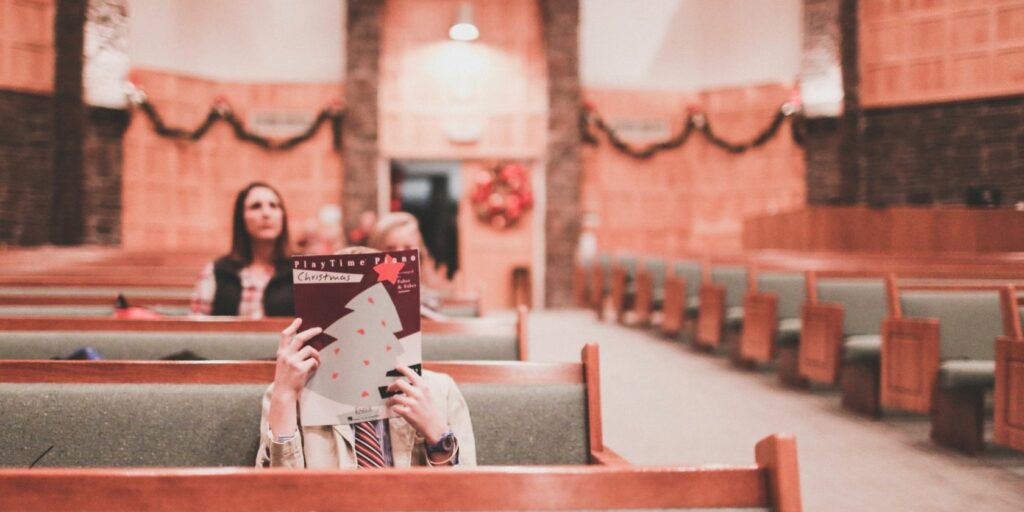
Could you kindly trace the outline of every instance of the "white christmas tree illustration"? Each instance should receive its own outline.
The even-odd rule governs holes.
[[[378,282],[352,299],[345,307],[352,311],[326,328],[324,333],[336,339],[320,351],[321,363],[315,374],[306,384],[307,389],[332,400],[357,406],[379,405],[383,402],[379,389],[390,384],[395,379],[386,375],[397,367],[397,358],[404,350],[395,334],[403,330],[397,310],[383,283]]]

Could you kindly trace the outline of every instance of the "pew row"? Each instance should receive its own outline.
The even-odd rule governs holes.
[[[734,508],[799,512],[802,506],[795,438],[775,434],[759,441],[755,447],[755,465],[734,467],[590,467],[568,466],[536,467],[496,467],[444,470],[421,468],[383,470],[300,471],[277,469],[0,469],[0,510],[94,511],[157,511],[202,510],[213,512],[243,510],[311,511],[372,510],[388,511],[553,510],[682,510],[694,508]]]
[[[883,338],[880,365],[880,401],[882,406],[905,411],[931,414],[931,439],[937,443],[972,455],[984,449],[985,394],[995,385],[995,343],[999,336],[1021,337],[1019,314],[1014,286],[950,285],[903,285],[890,276],[888,283],[891,316],[882,323]]]
[[[751,266],[750,288],[743,300],[743,326],[736,355],[740,361],[752,366],[777,360],[778,378],[781,383],[791,386],[802,386],[805,382],[799,377],[798,364],[798,350],[801,328],[801,308],[805,301],[806,286],[804,273],[790,270],[768,270]]]
[[[0,358],[49,358],[63,356],[81,346],[93,346],[105,357],[119,359],[157,359],[185,351],[207,359],[261,359],[275,357],[278,334],[289,323],[288,319],[245,320],[226,318],[127,319],[56,317],[0,317]],[[493,318],[438,321],[422,320],[424,359],[468,360],[528,360],[528,310],[521,306],[514,320]]]
[[[5,466],[84,466],[245,466],[254,464],[259,437],[260,400],[274,373],[274,362],[54,361],[5,361],[0,361],[0,419],[0,465]],[[480,464],[622,464],[626,461],[604,446],[601,419],[598,347],[590,344],[583,349],[580,363],[472,362],[424,362],[424,368],[450,375],[459,385],[471,412]]]

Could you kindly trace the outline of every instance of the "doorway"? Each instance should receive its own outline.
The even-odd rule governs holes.
[[[453,160],[392,160],[390,164],[391,184],[391,210],[408,212],[417,218],[428,251],[438,266],[445,265],[447,269],[447,278],[451,279],[459,268],[459,241],[458,218],[459,203],[462,189],[461,162]]]

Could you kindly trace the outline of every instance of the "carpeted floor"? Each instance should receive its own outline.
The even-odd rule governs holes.
[[[778,431],[796,435],[805,510],[815,511],[1024,511],[1024,454],[991,446],[981,457],[968,457],[933,445],[928,438],[928,418],[891,414],[876,422],[841,410],[837,390],[793,391],[777,386],[773,371],[750,372],[734,369],[724,357],[698,353],[679,341],[671,341],[642,330],[598,322],[592,312],[580,310],[533,312],[530,327],[531,361],[577,361],[584,343],[599,343],[601,352],[602,400],[605,444],[635,464],[753,464],[753,447],[760,438]]]

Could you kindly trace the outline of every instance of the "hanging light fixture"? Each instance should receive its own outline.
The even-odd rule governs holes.
[[[455,23],[449,28],[449,36],[452,40],[469,42],[478,39],[479,35],[479,31],[473,21],[473,7],[469,2],[463,1],[459,6]]]

